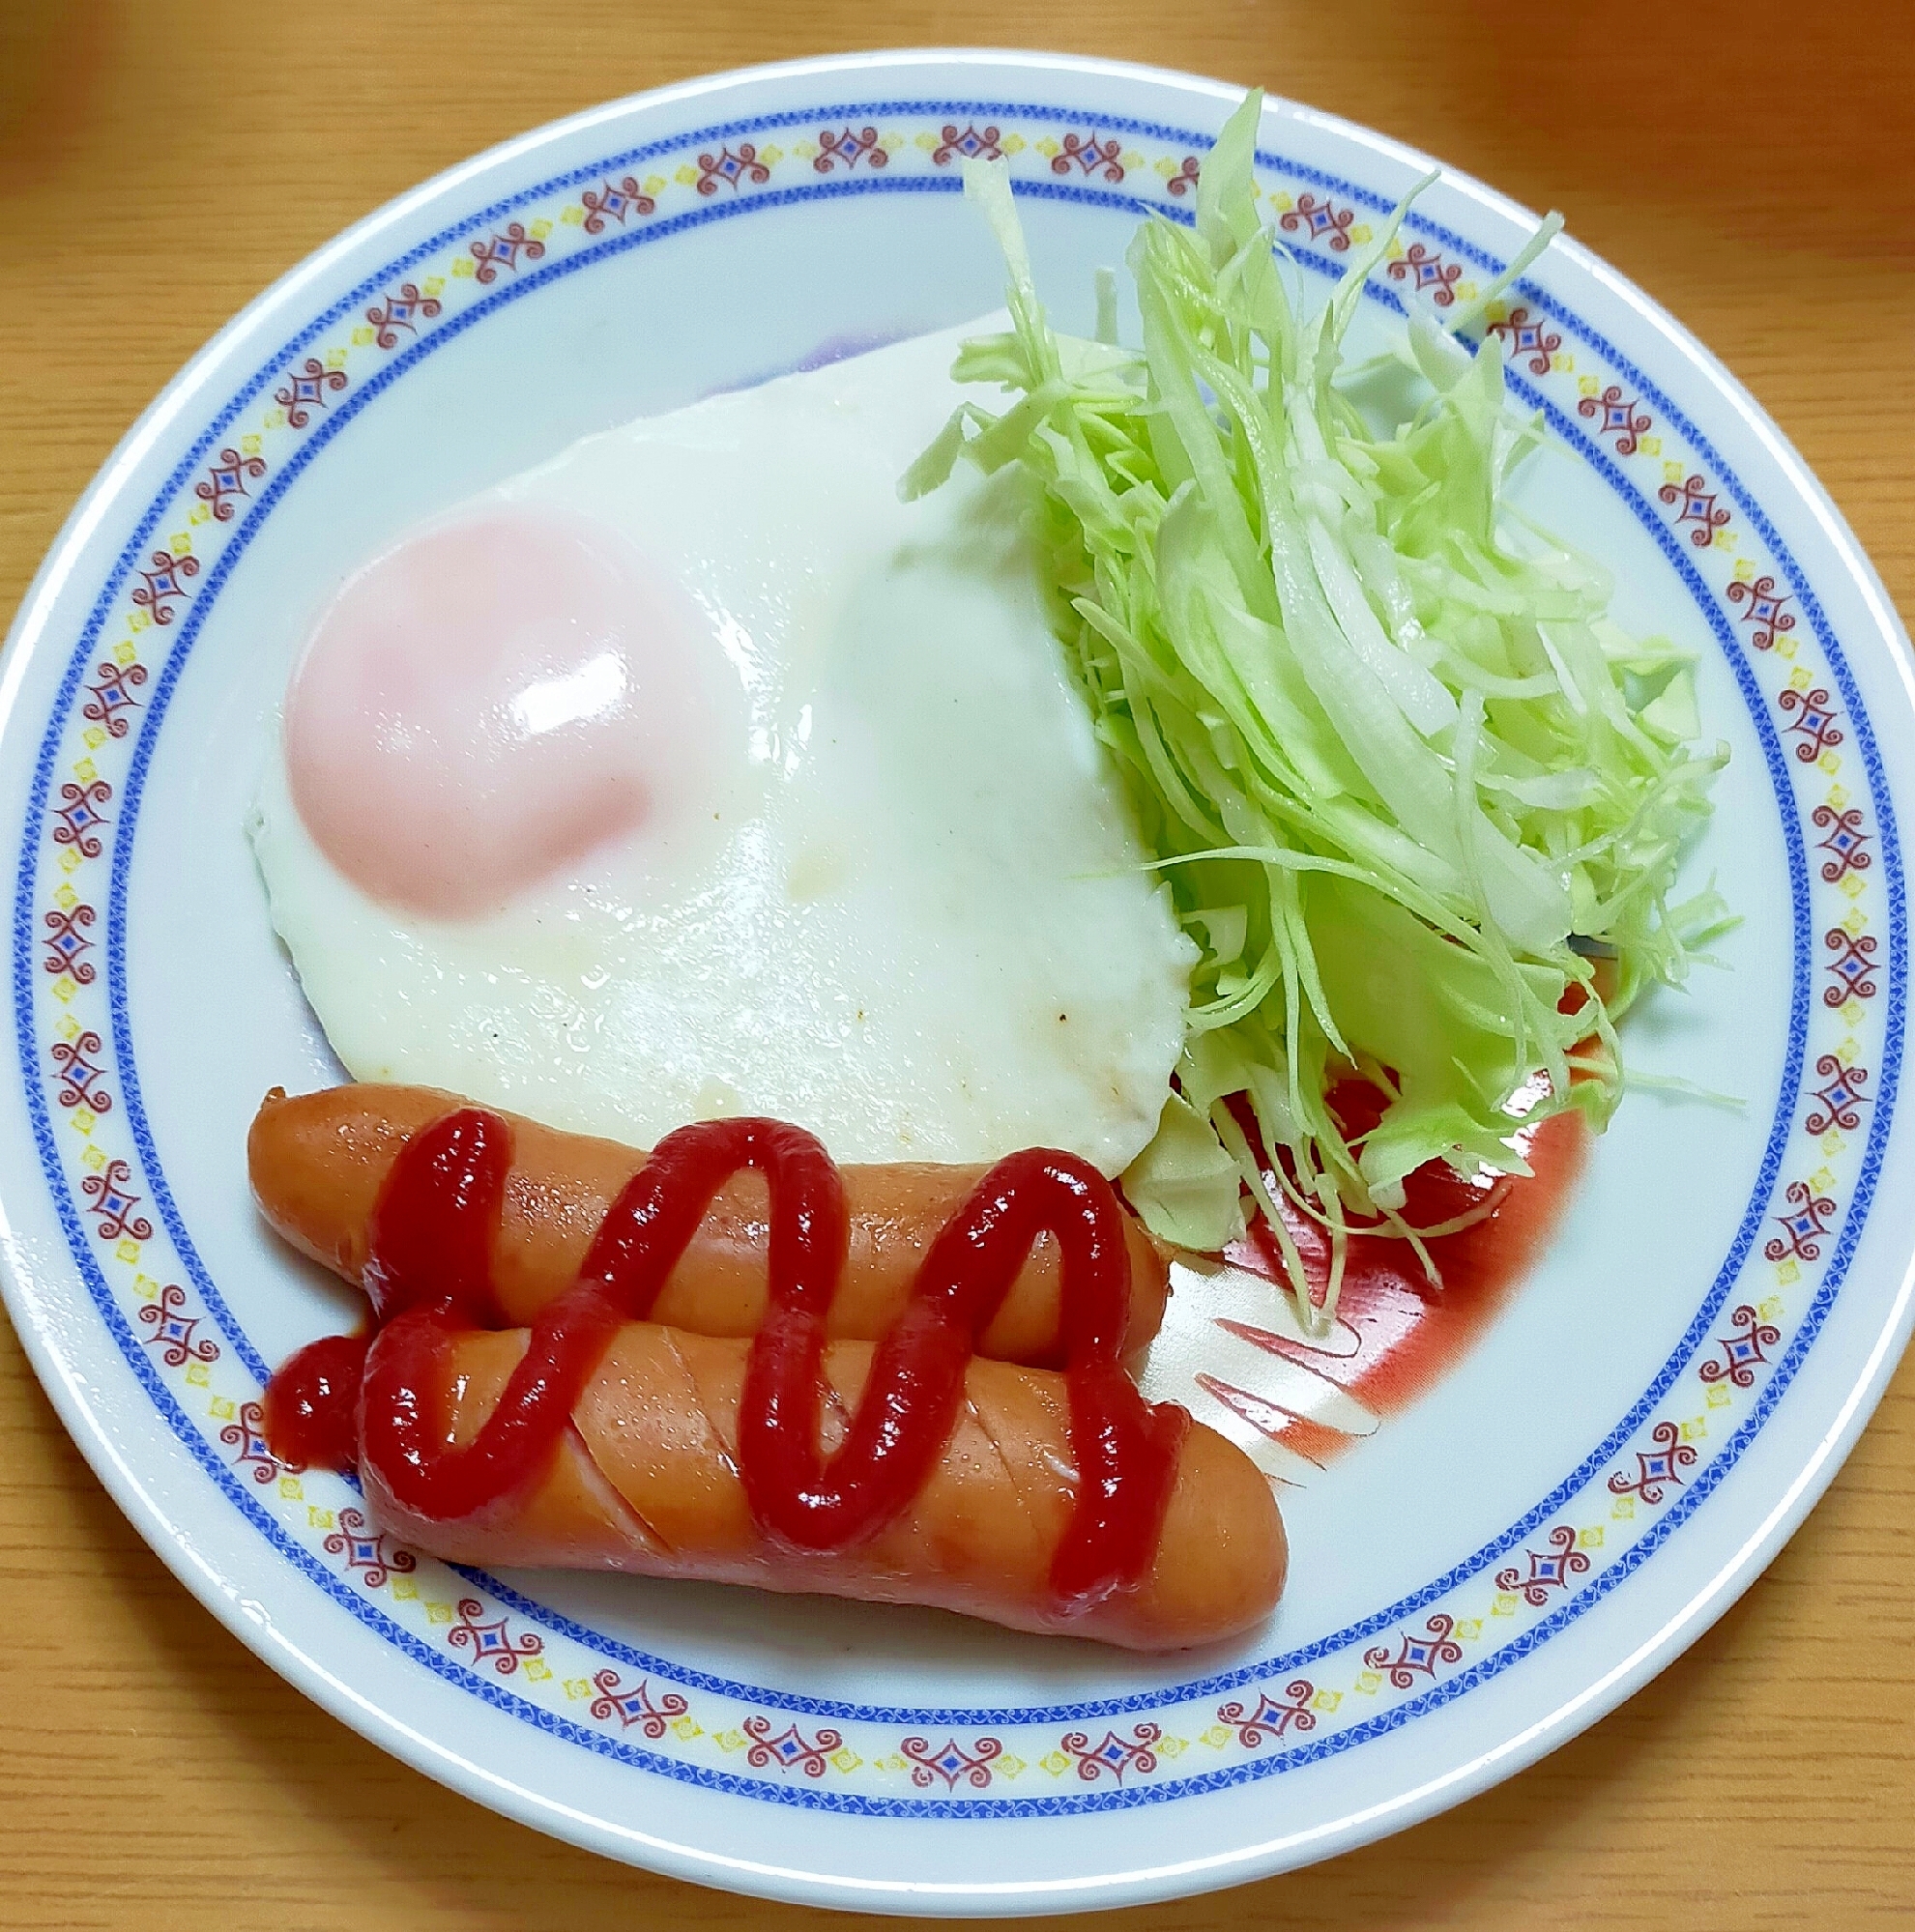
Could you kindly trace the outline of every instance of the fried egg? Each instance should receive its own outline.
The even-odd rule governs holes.
[[[276,926],[331,1045],[356,1078],[431,1083],[564,1127],[648,1144],[684,1121],[751,1111],[803,1123],[842,1161],[988,1160],[1032,1143],[1066,1148],[1116,1173],[1154,1133],[1183,1036],[1192,949],[1142,853],[1118,785],[1062,664],[1030,483],[1020,474],[966,475],[925,501],[902,504],[896,481],[960,398],[946,374],[964,329],[901,343],[587,438],[414,532],[345,583],[313,625],[291,682],[249,827]]]

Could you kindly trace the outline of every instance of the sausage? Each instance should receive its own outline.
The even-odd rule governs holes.
[[[648,1322],[623,1325],[573,1410],[557,1456],[530,1488],[474,1518],[430,1521],[402,1507],[368,1461],[361,1469],[378,1520],[412,1546],[458,1564],[588,1568],[944,1607],[1024,1630],[1079,1635],[1144,1652],[1187,1648],[1241,1635],[1266,1617],[1284,1585],[1288,1545],[1268,1483],[1236,1446],[1197,1423],[1184,1431],[1155,1558],[1141,1583],[1070,1617],[1053,1606],[1049,1567],[1073,1511],[1076,1484],[1065,1376],[973,1357],[966,1372],[963,1407],[941,1458],[911,1505],[867,1543],[825,1555],[778,1546],[755,1525],[739,1472],[739,1408],[748,1344]],[[525,1330],[458,1333],[441,1357],[442,1385],[425,1397],[443,1405],[445,1446],[463,1447],[480,1430],[528,1342]],[[825,1451],[841,1441],[870,1369],[871,1344],[841,1341],[826,1348]]]
[[[452,1095],[421,1086],[359,1083],[292,1098],[276,1087],[264,1100],[248,1134],[248,1168],[255,1197],[269,1224],[297,1249],[357,1285],[363,1278],[372,1209],[396,1158],[412,1135],[462,1104]],[[646,1156],[616,1142],[555,1130],[509,1114],[515,1155],[492,1254],[492,1286],[504,1326],[524,1324],[572,1283],[602,1218]],[[977,1167],[898,1163],[842,1169],[851,1211],[850,1250],[827,1327],[832,1339],[876,1340],[906,1303],[927,1248],[986,1169]],[[768,1193],[762,1177],[747,1170],[726,1183],[652,1312],[657,1321],[708,1336],[747,1337],[757,1330],[766,1308]],[[1059,1319],[1060,1273],[1057,1244],[1048,1234],[1039,1241],[976,1346],[987,1357],[1047,1367],[1061,1363]],[[1134,1217],[1125,1216],[1132,1286],[1125,1352],[1143,1347],[1158,1330],[1168,1291],[1166,1256]]]

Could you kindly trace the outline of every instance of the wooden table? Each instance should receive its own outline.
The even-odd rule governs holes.
[[[1400,135],[1539,207],[1561,206],[1576,232],[1700,332],[1774,414],[1834,493],[1904,610],[1915,609],[1915,31],[1903,6],[1617,2],[1609,6],[1090,0],[1040,19],[1008,0],[883,10],[846,0],[739,0],[704,10],[624,0],[431,0],[330,10],[236,0],[125,0],[110,6],[7,0],[0,47],[0,604],[11,609],[76,495],[145,401],[235,308],[342,225],[436,170],[510,134],[597,101],[711,69],[886,42],[1045,43],[1253,81]],[[13,1621],[0,1654],[0,1926],[532,1927],[823,1925],[828,1917],[703,1891],[614,1866],[493,1817],[392,1761],[304,1701],[176,1586],[88,1475],[0,1323],[0,1598]],[[1216,1897],[1105,1919],[1109,1926],[1535,1927],[1909,1923],[1915,1901],[1915,1362],[1909,1363],[1815,1516],[1723,1623],[1624,1709],[1529,1772],[1440,1819],[1327,1865]]]

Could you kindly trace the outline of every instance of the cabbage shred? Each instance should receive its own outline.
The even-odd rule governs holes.
[[[1552,216],[1508,273],[1445,329],[1417,309],[1394,359],[1420,379],[1410,419],[1376,434],[1352,397],[1342,345],[1368,275],[1385,256],[1409,201],[1360,249],[1328,303],[1306,315],[1259,212],[1253,163],[1260,96],[1234,114],[1201,172],[1194,231],[1151,218],[1128,250],[1143,326],[1141,352],[1116,345],[1110,287],[1099,287],[1099,341],[1054,332],[1037,299],[1003,164],[966,164],[966,188],[992,220],[1008,265],[1009,333],[965,344],[953,374],[1013,393],[1001,414],[966,403],[903,482],[907,496],[938,486],[961,457],[988,471],[1019,462],[1039,480],[1065,654],[1185,930],[1200,947],[1185,1046],[1158,1135],[1122,1179],[1147,1226],[1179,1246],[1214,1250],[1240,1231],[1244,1197],[1263,1209],[1307,1318],[1329,1320],[1351,1226],[1420,1237],[1403,1217],[1406,1176],[1436,1158],[1465,1174],[1524,1171],[1514,1124],[1573,1107],[1605,1124],[1622,1090],[1613,1024],[1651,983],[1682,981],[1696,949],[1727,922],[1714,891],[1672,902],[1673,879],[1726,749],[1698,750],[1691,657],[1663,639],[1635,640],[1608,619],[1611,580],[1597,563],[1521,517],[1502,498],[1512,469],[1542,434],[1507,408],[1500,359],[1459,338],[1560,224]],[[1328,1290],[1313,1302],[1275,1191],[1331,1234]],[[1352,1074],[1375,1082],[1388,1102],[1374,1129],[1347,1139],[1327,1096]]]

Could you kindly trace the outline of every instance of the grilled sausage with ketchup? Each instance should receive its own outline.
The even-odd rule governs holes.
[[[973,1357],[965,1374],[963,1407],[936,1464],[904,1512],[869,1540],[840,1551],[795,1551],[755,1522],[738,1462],[746,1345],[643,1323],[622,1327],[576,1407],[557,1459],[536,1486],[477,1522],[438,1522],[413,1514],[363,1466],[375,1515],[412,1546],[458,1563],[600,1569],[950,1608],[1019,1629],[1078,1635],[1146,1652],[1204,1645],[1243,1633],[1267,1616],[1283,1586],[1287,1553],[1283,1525],[1267,1481],[1233,1443],[1193,1422],[1175,1452],[1173,1484],[1149,1558],[1137,1584],[1076,1612],[1057,1604],[1050,1572],[1071,1520],[1077,1482],[1064,1376]],[[447,1442],[469,1443],[495,1405],[527,1337],[516,1331],[463,1336],[446,1354],[432,1399],[442,1409]],[[870,1370],[871,1344],[846,1341],[826,1348],[825,1451],[837,1449]]]
[[[956,1187],[947,1169],[841,1171],[802,1129],[757,1118],[700,1123],[669,1135],[645,1158],[590,1142],[627,1172],[610,1199],[572,1226],[563,1281],[555,1239],[522,1205],[576,1143],[489,1110],[413,1094],[414,1125],[400,1132],[376,1090],[362,1108],[270,1099],[252,1137],[256,1186],[274,1221],[364,1283],[377,1325],[373,1336],[324,1338],[282,1365],[266,1391],[266,1437],[284,1461],[357,1466],[377,1519],[420,1549],[451,1561],[607,1569],[947,1607],[1031,1631],[1068,1631],[1141,1650],[1189,1647],[1243,1633],[1274,1604],[1287,1565],[1283,1526],[1265,1481],[1241,1452],[1173,1404],[1147,1404],[1120,1366],[1134,1330],[1135,1225],[1103,1176],[1072,1154],[1025,1149]],[[846,1340],[838,1317],[860,1212],[909,1197],[937,1206],[908,1228],[914,1263],[904,1281],[881,1254],[867,1266],[866,1319],[883,1324],[870,1340]],[[1029,1345],[1061,1361],[1058,1372],[975,1353],[1021,1288]],[[536,1257],[537,1309],[515,1314],[500,1283],[502,1256]],[[753,1323],[750,1336],[702,1334],[660,1318],[672,1295],[713,1319]],[[343,1164],[350,1185],[328,1191],[324,1169],[370,1139],[370,1156]],[[709,1271],[694,1265],[713,1225],[735,1230]],[[576,1163],[556,1168],[574,1202],[585,1191]]]
[[[264,1100],[250,1131],[247,1150],[251,1186],[268,1222],[293,1246],[356,1285],[362,1283],[374,1203],[400,1152],[416,1133],[463,1105],[455,1096],[420,1086],[361,1083],[290,1098],[277,1088]],[[492,1288],[504,1325],[524,1324],[575,1280],[595,1229],[645,1156],[617,1142],[556,1131],[517,1115],[502,1115],[510,1125],[515,1152],[491,1256]],[[831,1339],[876,1339],[902,1309],[930,1242],[985,1170],[974,1167],[902,1164],[843,1168],[852,1221],[845,1268],[827,1324]],[[746,1170],[722,1189],[653,1312],[659,1321],[708,1336],[747,1337],[757,1331],[765,1307],[768,1219],[765,1182]],[[1058,1251],[1049,1238],[1039,1241],[976,1346],[982,1355],[1039,1366],[1059,1364]],[[1123,1353],[1143,1347],[1157,1332],[1169,1288],[1165,1257],[1136,1220],[1126,1216],[1132,1293]]]

